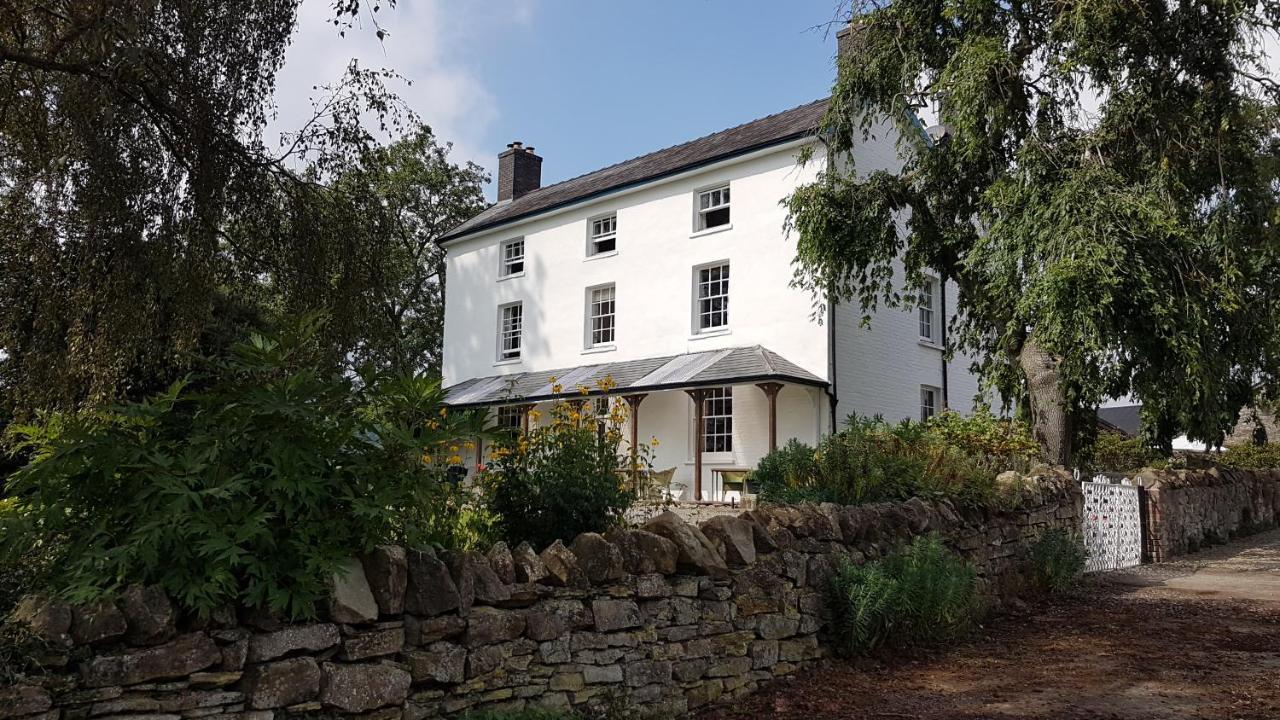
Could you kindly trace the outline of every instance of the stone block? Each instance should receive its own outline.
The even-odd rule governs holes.
[[[338,626],[328,623],[317,624],[290,626],[274,632],[255,634],[249,640],[247,663],[257,663],[274,659],[299,651],[317,652],[338,645],[341,639]]]
[[[582,667],[582,675],[587,684],[615,684],[622,683],[624,678],[623,668],[613,663],[608,665],[591,665]]]
[[[541,559],[528,542],[523,542],[512,552],[516,581],[523,583],[540,583],[547,577],[548,571]]]
[[[74,643],[84,645],[109,641],[122,637],[127,629],[125,618],[115,603],[107,600],[100,600],[94,602],[73,606],[72,611],[72,622],[69,633]]]
[[[501,646],[492,645],[473,649],[468,652],[466,660],[466,676],[468,680],[484,675],[501,667],[508,656],[506,649]]]
[[[561,636],[567,629],[567,624],[565,620],[555,613],[543,610],[534,610],[526,613],[525,636],[535,641],[544,641],[553,640]]]
[[[498,542],[487,552],[487,559],[492,570],[502,583],[509,585],[516,583],[517,577],[513,554],[505,542]]]
[[[17,685],[8,687],[0,687],[0,720],[6,720],[12,718],[44,712],[52,707],[52,701],[47,691],[42,687],[31,685]]]
[[[557,540],[540,553],[539,558],[546,569],[547,575],[540,582],[559,587],[584,587],[587,583],[586,577],[579,566],[577,558],[560,540]]]
[[[324,663],[321,667],[322,682],[320,700],[327,707],[332,707],[346,713],[361,713],[383,707],[402,704],[407,699],[412,679],[409,672],[390,664],[379,663],[346,664]]]
[[[386,615],[400,615],[404,610],[404,605],[408,584],[408,554],[403,547],[392,545],[380,545],[361,558],[366,579],[381,614]]]
[[[617,600],[599,599],[592,602],[592,610],[596,629],[601,632],[610,632],[642,625],[639,609],[635,602],[628,600]]]
[[[403,627],[389,627],[362,631],[344,638],[339,657],[344,660],[353,661],[389,655],[393,655],[403,649],[405,636],[405,631]]]
[[[467,629],[464,635],[464,644],[471,648],[517,639],[524,633],[526,626],[525,616],[519,612],[492,608],[476,608],[469,616]]]
[[[123,654],[93,657],[81,666],[82,684],[87,687],[100,687],[116,685],[131,685],[155,679],[186,677],[192,673],[206,668],[220,661],[222,656],[214,642],[205,633],[192,633],[177,638],[165,644]]]
[[[363,564],[357,558],[348,558],[337,567],[330,577],[328,605],[329,617],[333,622],[353,624],[374,622],[378,619],[379,608],[365,574]]]
[[[700,525],[701,530],[724,558],[729,566],[740,567],[752,565],[756,560],[756,552],[751,523],[738,517],[721,515],[703,521]]]
[[[413,682],[426,682],[442,684],[456,684],[464,681],[467,652],[464,648],[452,643],[440,642],[432,645],[423,650],[412,650],[404,652],[403,657],[408,665]]]
[[[776,614],[760,615],[756,620],[756,631],[760,638],[766,640],[780,640],[794,636],[799,628],[799,619]]]
[[[630,663],[625,667],[625,682],[630,687],[639,687],[656,683],[669,683],[672,678],[672,663],[668,661],[659,661],[643,660]]]
[[[408,551],[408,579],[404,608],[407,613],[423,616],[434,616],[459,608],[461,601],[458,589],[445,563],[436,557],[430,550]]]
[[[29,594],[22,598],[9,616],[10,621],[26,625],[34,633],[55,645],[68,646],[72,643],[69,633],[73,618],[71,607],[62,601],[40,594]]]
[[[701,575],[716,577],[728,577],[728,569],[724,560],[709,539],[696,527],[686,522],[675,513],[667,511],[647,521],[642,529],[665,538],[677,546],[677,569]]]
[[[411,616],[406,616],[405,623],[406,642],[412,645],[425,645],[442,640],[455,638],[459,636],[466,630],[468,620],[454,615],[445,615],[437,617],[421,619]]]
[[[598,585],[621,579],[624,573],[623,556],[621,550],[598,533],[589,532],[578,535],[570,545],[570,550],[574,555],[588,582]]]
[[[749,672],[752,668],[753,659],[749,657],[730,657],[711,661],[706,672],[706,677],[715,678],[736,677]]]
[[[176,634],[175,613],[172,603],[163,589],[157,586],[132,585],[126,588],[121,595],[118,604],[126,622],[125,641],[135,645],[150,645],[165,642]]]
[[[249,708],[259,710],[285,707],[312,700],[318,697],[320,691],[321,673],[319,666],[312,657],[298,657],[252,666],[245,674],[243,685]]]
[[[651,573],[649,574],[637,575],[634,580],[636,598],[645,599],[669,597],[673,593],[663,574]]]

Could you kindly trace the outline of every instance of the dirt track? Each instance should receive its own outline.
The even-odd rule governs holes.
[[[994,619],[968,642],[949,651],[879,663],[830,661],[794,679],[776,683],[732,706],[702,714],[703,720],[738,718],[865,718],[869,720],[926,720],[1035,718],[1048,720],[1185,719],[1280,720],[1280,531],[1273,531],[1168,564],[1089,578],[1078,591],[1018,615]]]

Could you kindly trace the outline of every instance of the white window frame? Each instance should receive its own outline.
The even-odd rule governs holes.
[[[502,241],[499,246],[499,261],[498,278],[502,279],[521,276],[525,274],[525,268],[527,261],[527,249],[523,236]],[[519,246],[519,255],[509,254],[509,249]],[[518,263],[518,269],[511,269]]]
[[[591,257],[612,255],[617,252],[617,213],[611,213],[588,219],[587,226],[587,256]],[[599,249],[598,244],[607,241],[612,241],[614,246],[610,249],[604,250]],[[609,229],[601,231],[600,226],[607,222]]]
[[[721,229],[730,227],[732,223],[730,183],[725,183],[697,191],[694,196],[694,233]],[[713,226],[707,226],[706,216],[710,213],[719,210],[728,210],[729,218],[723,223]],[[704,208],[704,198],[707,199],[707,204]]]
[[[692,279],[692,330],[695,335],[722,333],[728,331],[730,324],[730,261],[722,260],[693,267]],[[722,316],[722,323],[715,325],[704,325],[703,321],[704,317],[711,318],[717,315]],[[704,272],[709,273],[714,270],[721,270],[720,276],[714,279],[709,278],[704,282],[702,278]],[[717,298],[723,300],[720,309],[710,309]],[[708,293],[723,289],[722,293],[703,296],[704,285]],[[708,300],[708,309],[704,311],[703,302]],[[724,287],[716,287],[720,283]]]
[[[523,341],[523,301],[517,301],[500,305],[498,309],[497,338],[497,362],[515,362],[522,359]],[[508,311],[514,311],[512,319],[514,323],[509,323]]]
[[[938,387],[926,385],[921,385],[919,398],[920,402],[920,414],[919,418],[922,423],[930,418],[937,415],[940,410],[939,404],[941,395],[941,391]]]
[[[706,388],[706,395],[703,399],[703,426],[696,430],[702,434],[702,445],[704,453],[728,456],[733,453],[733,386]]]
[[[587,349],[606,349],[615,347],[617,332],[617,292],[615,283],[607,283],[587,288],[585,294],[585,345]],[[607,302],[609,306],[609,312],[597,315],[597,305],[596,294],[607,290],[611,293],[609,299],[600,303]],[[609,317],[608,338],[604,339],[596,327],[596,319]]]
[[[937,290],[939,283],[937,278],[927,275],[921,293],[917,316],[919,337],[923,341],[935,345],[937,341]]]

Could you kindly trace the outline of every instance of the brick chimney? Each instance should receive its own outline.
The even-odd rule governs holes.
[[[837,43],[837,57],[842,58],[857,50],[856,44],[862,42],[861,31],[862,27],[860,23],[852,20],[836,33]]]
[[[516,141],[508,144],[507,149],[499,155],[498,183],[497,198],[499,202],[515,199],[540,187],[542,158],[535,154],[533,147],[525,148],[522,142]]]

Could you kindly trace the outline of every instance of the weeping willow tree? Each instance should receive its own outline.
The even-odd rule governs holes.
[[[351,65],[342,77],[314,92],[312,116],[278,145],[266,139],[276,79],[297,23],[298,0],[19,0],[0,4],[0,406],[20,418],[45,408],[72,408],[146,393],[167,386],[198,355],[210,355],[242,337],[246,327],[270,325],[275,319],[320,314],[328,318],[318,342],[332,367],[360,360],[407,372],[439,364],[439,258],[431,239],[479,209],[483,202],[480,169],[449,162],[448,150],[386,86],[392,73]],[[383,37],[375,12],[388,0],[331,1],[335,38],[358,23]]]
[[[913,300],[894,277],[895,261],[904,265],[907,287],[918,287],[927,273],[938,273],[958,284],[960,315],[951,331],[951,348],[974,356],[985,385],[1026,411],[1048,457],[1065,465],[1089,442],[1095,409],[1104,399],[1129,395],[1141,402],[1148,441],[1165,449],[1179,432],[1210,442],[1221,438],[1259,386],[1273,386],[1280,363],[1280,204],[1280,138],[1277,106],[1280,86],[1269,70],[1263,47],[1278,38],[1280,4],[1250,2],[970,0],[858,0],[851,9],[824,133],[832,157],[819,178],[788,197],[789,229],[797,239],[796,279],[820,298],[858,303],[866,310]],[[884,119],[896,126],[903,163],[897,170],[864,172],[853,163],[852,150]],[[926,135],[915,118],[920,107],[934,113],[943,130]]]

